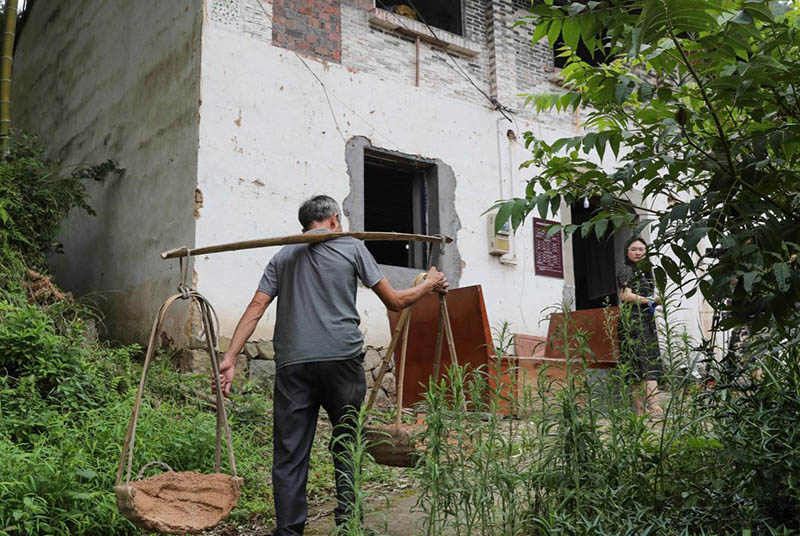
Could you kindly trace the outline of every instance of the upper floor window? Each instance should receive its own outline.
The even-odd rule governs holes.
[[[376,6],[383,9],[388,10],[415,20],[460,36],[464,36],[464,19],[463,0],[376,0]]]

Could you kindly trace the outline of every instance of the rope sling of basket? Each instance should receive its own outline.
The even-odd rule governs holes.
[[[181,282],[178,287],[178,293],[167,298],[158,309],[151,331],[141,377],[125,439],[116,476],[115,493],[120,512],[139,527],[166,533],[197,532],[213,526],[226,517],[232,508],[236,506],[243,481],[237,474],[230,429],[220,383],[217,349],[219,324],[216,313],[208,300],[187,283],[190,251],[180,259]],[[177,300],[186,300],[200,312],[204,339],[209,353],[213,377],[216,387],[216,439],[214,465],[215,474],[176,473],[165,462],[151,461],[143,466],[133,481],[131,480],[137,426],[146,378],[158,344],[158,339],[168,310]],[[231,475],[220,474],[223,431]],[[146,471],[157,465],[168,472],[141,480]]]
[[[387,426],[370,426],[367,434],[374,438],[372,453],[378,463],[395,466],[409,466],[413,464],[413,453],[416,449],[412,438],[401,430],[404,392],[404,382],[407,348],[412,306],[403,310],[395,327],[391,341],[383,358],[378,374],[375,378],[367,404],[367,411],[371,410],[376,400],[378,392],[398,343],[401,342],[397,373],[397,408],[394,424]],[[445,294],[439,294],[439,310],[437,336],[434,355],[433,378],[439,378],[444,339],[446,338],[452,364],[457,366],[458,362],[446,298]],[[421,272],[414,281],[414,287],[422,282],[426,274]],[[432,264],[433,258],[429,250],[429,269]],[[445,244],[444,237],[440,245],[440,255]],[[375,430],[375,434],[368,433]]]

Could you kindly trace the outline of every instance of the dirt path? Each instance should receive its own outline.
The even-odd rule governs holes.
[[[416,490],[408,489],[398,493],[382,498],[375,498],[368,503],[368,511],[365,517],[364,526],[384,536],[413,536],[422,534],[421,530],[423,514],[414,508],[418,497]],[[328,515],[311,520],[306,526],[305,535],[310,536],[327,536],[333,532],[335,525],[332,512]]]

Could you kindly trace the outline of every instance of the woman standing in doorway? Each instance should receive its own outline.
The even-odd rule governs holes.
[[[629,365],[634,383],[633,402],[635,411],[640,415],[646,412],[655,417],[661,416],[662,410],[655,402],[655,398],[658,393],[658,384],[663,375],[656,325],[654,314],[656,306],[660,304],[660,298],[654,296],[654,287],[652,273],[649,269],[643,270],[639,264],[646,258],[647,244],[643,239],[637,237],[628,242],[625,252],[625,263],[619,270],[617,275],[621,307],[618,322],[618,335],[620,343],[621,359]]]

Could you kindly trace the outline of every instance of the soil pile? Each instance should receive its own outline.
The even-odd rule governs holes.
[[[200,532],[217,524],[228,515],[238,502],[241,480],[225,474],[202,474],[195,472],[166,472],[152,477],[119,486],[115,489],[118,508],[128,519],[141,528],[163,533],[179,534]]]

